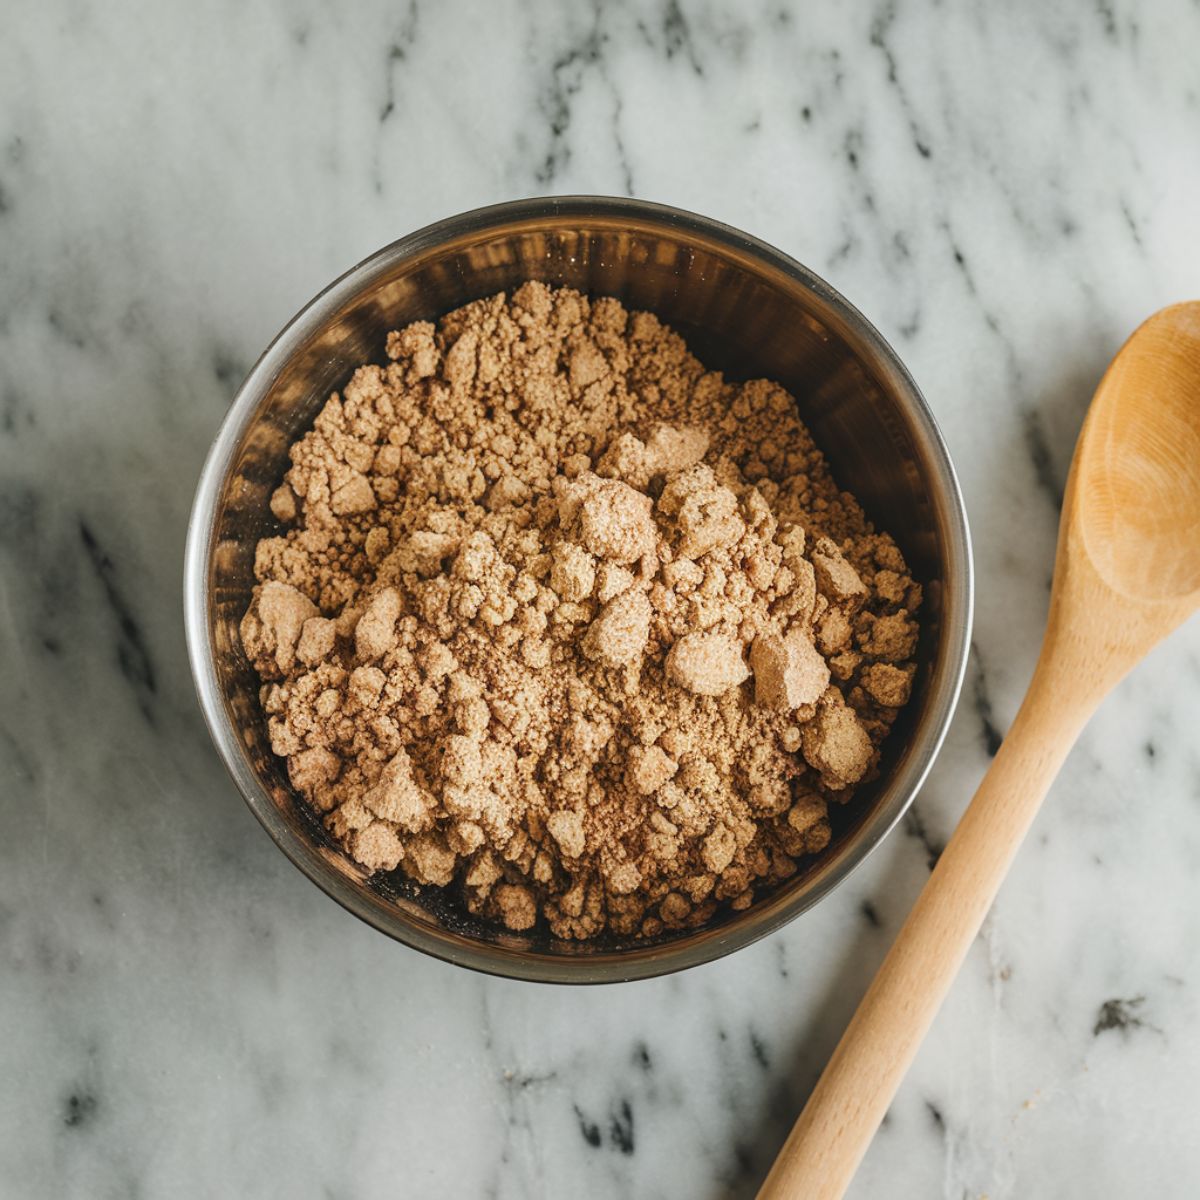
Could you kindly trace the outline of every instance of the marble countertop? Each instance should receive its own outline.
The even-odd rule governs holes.
[[[282,3],[151,6],[64,1],[21,8],[0,42],[0,1105],[0,1194],[6,1197],[750,1197],[1013,715],[1032,666],[1044,616],[1060,495],[1081,414],[1110,354],[1158,306],[1200,293],[1199,8],[1184,1],[991,6],[904,0],[844,11],[787,4]],[[470,975],[385,941],[318,892],[272,847],[225,776],[197,711],[184,653],[179,587],[185,522],[202,458],[244,371],[297,306],[365,253],[435,218],[507,197],[552,192],[623,192],[701,211],[764,237],[822,273],[875,321],[923,386],[961,469],[979,572],[975,651],[951,737],[909,817],[863,869],[815,911],[757,946],[677,978],[592,990],[537,987]],[[1195,621],[1125,681],[1078,744],[856,1182],[852,1196],[960,1200],[1196,1196],[1200,1180],[1200,627]]]

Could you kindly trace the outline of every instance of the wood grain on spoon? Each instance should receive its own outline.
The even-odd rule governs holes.
[[[985,778],[854,1016],[759,1193],[759,1200],[833,1200],[842,1196],[961,964],[1041,803],[1078,734],[1109,690],[1156,644],[1200,607],[1200,301],[1165,308],[1143,324],[1119,352],[1100,383],[1077,444],[1065,495],[1046,633],[1027,696]]]

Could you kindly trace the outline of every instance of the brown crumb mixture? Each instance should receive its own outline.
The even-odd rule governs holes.
[[[873,532],[854,498],[838,489],[786,391],[764,380],[732,385],[697,362],[678,335],[647,313],[629,313],[617,301],[531,283],[389,335],[387,366],[362,366],[291,450],[292,465],[270,506],[289,531],[258,543],[254,600],[241,625],[243,646],[261,676],[273,750],[287,759],[290,779],[349,853],[368,870],[401,871],[421,884],[460,886],[469,910],[523,931],[543,918],[557,937],[652,935],[705,922],[721,901],[740,909],[829,843],[828,801],[841,803],[876,770],[880,744],[911,689],[921,593],[891,538]]]

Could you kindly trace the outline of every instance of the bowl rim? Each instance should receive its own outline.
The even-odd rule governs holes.
[[[655,977],[715,960],[773,933],[824,898],[856,870],[903,817],[923,784],[944,741],[960,693],[968,662],[974,599],[974,571],[968,521],[959,482],[942,435],[924,397],[906,367],[877,329],[829,283],[775,246],[721,222],[671,205],[596,194],[523,198],[473,209],[436,221],[390,243],[349,268],[304,305],[274,337],[242,382],[218,429],[202,468],[188,523],[183,574],[184,625],[191,673],[204,720],[224,765],[252,813],[289,860],[342,907],[391,938],[444,961],[497,976],[547,983],[607,983]],[[628,218],[729,246],[782,273],[812,293],[840,319],[846,331],[871,352],[890,389],[907,402],[916,436],[932,465],[932,478],[942,490],[947,516],[943,602],[945,616],[944,659],[933,681],[929,709],[904,769],[906,782],[857,832],[813,885],[772,905],[768,897],[701,939],[574,956],[559,956],[504,947],[416,923],[401,909],[359,888],[288,824],[251,766],[238,733],[224,707],[209,626],[210,574],[218,498],[256,408],[293,355],[346,301],[367,290],[404,259],[466,234],[565,216],[583,220]]]

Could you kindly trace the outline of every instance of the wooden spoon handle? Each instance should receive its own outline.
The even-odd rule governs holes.
[[[1039,685],[1040,669],[1012,728],[837,1047],[759,1193],[759,1200],[835,1200],[842,1196],[954,978],[1045,795],[1089,714],[1056,702],[1053,687]]]

